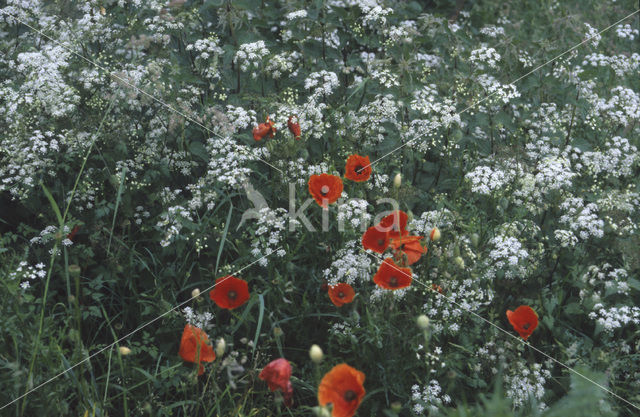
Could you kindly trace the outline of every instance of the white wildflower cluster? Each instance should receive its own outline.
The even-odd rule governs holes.
[[[454,219],[454,214],[448,209],[443,207],[441,210],[426,211],[421,214],[420,217],[410,219],[407,225],[408,229],[413,231],[412,234],[427,237],[430,235],[431,231],[435,226],[442,230],[452,226]]]
[[[616,33],[619,38],[626,39],[633,41],[639,34],[640,33],[638,29],[636,29],[632,28],[630,24],[626,23],[628,24],[621,24],[617,26],[616,27]]]
[[[385,174],[373,173],[372,176],[372,181],[368,181],[366,185],[367,189],[372,190],[377,190],[380,194],[384,194],[388,193],[389,189],[389,175]]]
[[[146,210],[145,210],[143,206],[136,206],[134,216],[134,223],[137,225],[141,225],[144,219],[149,218],[150,216],[150,212]]]
[[[396,117],[399,111],[399,103],[390,95],[377,95],[374,100],[361,107],[356,113],[352,109],[347,116],[348,122],[343,118],[340,123],[348,123],[349,129],[349,133],[360,135],[365,145],[375,145],[383,141],[388,131],[384,124],[391,124],[396,128],[400,125]]]
[[[371,280],[371,273],[370,273],[372,258],[361,250],[361,245],[359,241],[354,240],[346,243],[344,247],[337,251],[330,266],[323,271],[324,278],[328,281],[328,285],[333,286],[339,283],[346,283],[352,285],[358,282],[366,283]]]
[[[283,75],[288,73],[290,78],[297,77],[299,70],[299,61],[302,57],[300,53],[296,51],[291,52],[285,52],[277,54],[271,57],[266,65],[266,73],[276,80],[281,78]]]
[[[497,68],[499,62],[502,56],[493,48],[483,45],[479,48],[471,51],[470,58],[469,58],[472,63],[476,64],[479,69],[484,71],[485,67],[485,63],[488,68]]]
[[[222,48],[219,45],[219,41],[217,37],[213,36],[206,39],[200,39],[191,44],[187,45],[186,50],[189,51],[194,51],[196,55],[195,59],[195,63],[205,77],[209,79],[216,79],[220,77],[220,74],[218,68],[218,58],[223,52]]]
[[[520,93],[517,89],[514,84],[502,84],[496,80],[496,78],[487,74],[480,74],[476,79],[479,84],[483,87],[488,95],[495,96],[495,100],[493,97],[489,99],[489,103],[493,103],[497,101],[496,99],[500,99],[504,105],[513,99],[520,97]]]
[[[304,10],[299,10],[291,12],[286,15],[286,19],[288,20],[292,20],[306,18],[308,14],[306,10],[302,9]]]
[[[545,410],[546,404],[540,400],[544,397],[545,391],[544,386],[551,377],[549,367],[542,364],[535,363],[531,365],[519,360],[511,362],[504,380],[506,389],[505,393],[513,402],[514,408],[520,408],[528,404],[532,398],[538,402],[539,410]]]
[[[38,263],[34,266],[29,265],[27,261],[21,261],[14,271],[10,272],[8,276],[10,280],[20,280],[20,287],[24,290],[28,289],[31,286],[31,282],[37,279],[43,279],[46,275],[45,266],[42,262]]]
[[[361,327],[359,323],[356,323],[355,326],[347,322],[335,322],[328,331],[333,335],[341,338],[345,338],[350,339],[354,342],[357,342],[357,338],[353,333],[353,328],[359,328]]]
[[[240,144],[230,137],[212,137],[207,140],[207,149],[210,156],[210,160],[208,166],[207,176],[210,182],[219,182],[233,188],[237,188],[243,183],[247,181],[252,171],[247,165],[249,162],[267,158],[269,154],[266,148],[252,148]]]
[[[478,166],[464,176],[471,184],[471,188],[472,192],[486,195],[490,195],[506,186],[510,182],[514,179],[511,172],[503,170],[499,168],[492,168],[488,166]]]
[[[635,234],[638,230],[639,226],[636,217],[637,213],[640,209],[640,196],[637,192],[629,191],[612,190],[596,201],[597,205],[603,214],[603,218],[607,225],[616,233],[621,236]]]
[[[442,124],[438,120],[418,119],[414,119],[409,123],[409,128],[401,132],[401,136],[404,142],[410,147],[418,150],[422,152],[426,152],[435,149],[442,149],[444,145],[440,131]]]
[[[438,117],[434,127],[444,126],[449,127],[452,123],[461,124],[460,116],[456,111],[455,102],[449,98],[439,99],[435,84],[430,84],[422,87],[421,89],[414,91],[414,97],[410,105],[412,109],[420,112],[427,116],[435,113]]]
[[[634,170],[640,160],[640,155],[636,146],[630,144],[628,139],[618,136],[616,136],[606,141],[603,151],[584,152],[582,158],[585,168],[593,175],[603,174],[612,178],[624,178],[633,175]]]
[[[569,231],[572,232],[579,241],[587,240],[590,237],[596,237],[601,238],[604,234],[604,221],[599,218],[597,212],[598,208],[595,203],[590,203],[586,204],[582,198],[576,197],[566,197],[560,205],[560,209],[565,213],[560,217],[559,222],[567,226]]]
[[[61,243],[65,246],[70,246],[74,244],[67,236],[71,230],[69,226],[65,225],[61,229],[57,226],[50,225],[45,227],[38,235],[29,240],[32,245],[37,244],[44,245],[51,241],[55,239],[61,239]]]
[[[533,67],[534,62],[533,61],[533,60],[528,52],[524,50],[520,50],[518,56],[518,61],[522,64],[524,68],[528,68]]]
[[[340,85],[338,77],[336,73],[323,70],[309,74],[304,83],[304,88],[307,90],[313,89],[311,94],[310,100],[316,101],[324,96],[327,96],[333,93],[336,88]]]
[[[255,42],[241,44],[239,49],[236,53],[233,60],[234,64],[239,65],[242,72],[246,72],[252,69],[252,77],[257,78],[257,72],[255,72],[260,66],[267,55],[269,55],[269,51],[266,47],[264,40],[260,40]]]
[[[399,80],[399,76],[387,69],[383,69],[379,70],[373,69],[370,74],[372,79],[376,80],[383,86],[387,88],[395,87],[400,85]]]
[[[510,340],[501,340],[498,344],[495,339],[491,339],[475,351],[475,356],[478,360],[473,363],[473,370],[479,377],[485,369],[490,373],[489,376],[491,378],[500,372],[500,367],[508,363],[508,359],[512,353],[513,345]]]
[[[226,105],[226,115],[230,122],[233,127],[234,131],[237,131],[256,126],[257,124],[256,113],[253,109],[246,110],[240,106]]]
[[[378,302],[386,298],[390,298],[396,301],[401,300],[404,298],[410,289],[410,287],[403,288],[398,290],[389,290],[382,288],[376,285],[371,292],[370,297],[370,301],[373,303]]]
[[[599,43],[602,38],[602,37],[599,33],[598,29],[593,27],[587,23],[585,22],[584,24],[586,28],[585,39],[589,39],[589,41],[594,48],[598,47]]]
[[[323,173],[334,174],[329,171],[329,166],[325,161],[318,164],[308,164],[303,157],[295,160],[281,161],[276,165],[284,170],[286,178],[301,186],[307,186],[310,175],[319,175]]]
[[[538,162],[536,168],[535,181],[541,193],[568,187],[572,186],[572,180],[577,174],[571,170],[571,163],[567,158],[556,156],[547,156]]]
[[[377,4],[372,6],[363,2],[359,4],[359,5],[363,13],[362,20],[363,25],[371,28],[375,28],[380,27],[386,25],[387,19],[385,18],[393,13],[393,8],[384,8]]]
[[[488,26],[485,26],[480,29],[480,33],[493,38],[496,38],[500,36],[504,36],[505,35],[505,31],[503,27],[491,25],[486,25]]]
[[[63,150],[63,145],[66,140],[64,135],[48,131],[35,130],[29,134],[8,135],[3,135],[0,139],[0,192],[8,190],[14,199],[25,199],[36,184],[38,179],[41,175],[55,176],[57,172],[53,170],[56,165],[57,157]]]
[[[585,56],[582,62],[582,66],[603,67],[608,67],[612,69],[617,76],[621,77],[629,74],[633,74],[637,73],[640,66],[640,54],[635,52],[628,56],[623,54],[609,56],[599,53],[590,54]]]
[[[593,311],[589,314],[589,318],[597,322],[608,333],[612,334],[617,329],[630,324],[640,325],[640,307],[634,306],[622,306],[605,308],[603,304],[599,303],[594,306]]]
[[[625,126],[640,119],[640,95],[631,89],[621,86],[616,86],[611,91],[611,96],[608,100],[603,98],[596,97],[587,119],[598,117],[605,117],[621,125]]]
[[[610,263],[605,263],[600,267],[594,265],[590,265],[585,273],[581,277],[584,286],[581,289],[579,295],[582,301],[589,298],[594,302],[599,303],[604,298],[610,295],[616,294],[625,295],[629,295],[630,289],[628,282],[628,272],[623,268],[614,268]]]
[[[160,215],[160,219],[156,225],[158,227],[165,230],[165,234],[160,243],[161,247],[166,247],[170,245],[173,240],[178,237],[185,221],[193,222],[192,216],[189,210],[181,206],[174,206],[168,207],[166,212]]]
[[[280,247],[285,237],[285,231],[289,220],[294,226],[300,224],[297,220],[289,217],[287,210],[283,208],[271,209],[268,207],[259,208],[259,216],[254,223],[257,228],[252,235],[251,252],[255,259],[261,258],[258,262],[259,265],[266,266],[269,261],[269,256],[275,252],[276,256],[283,257],[286,253],[284,249]]]
[[[530,256],[529,252],[524,248],[522,244],[516,237],[501,234],[496,236],[489,241],[489,245],[491,249],[488,255],[487,263],[489,268],[485,274],[486,279],[493,279],[503,277],[506,279],[518,279],[522,280],[526,278],[528,263]]]
[[[143,26],[145,27],[146,31],[150,33],[150,39],[154,42],[159,44],[164,47],[168,46],[171,40],[170,32],[184,30],[184,24],[178,20],[172,18],[162,11],[163,7],[155,7],[155,11],[159,14],[143,20]]]
[[[391,26],[385,29],[383,33],[388,40],[388,42],[399,43],[412,43],[412,34],[416,32],[416,26],[414,21],[404,21],[398,26]]]
[[[413,407],[413,411],[416,415],[423,416],[431,415],[433,413],[437,412],[440,406],[451,403],[451,397],[443,392],[442,388],[437,380],[431,380],[428,385],[427,385],[422,388],[415,383],[411,388]]]
[[[442,58],[439,56],[430,54],[420,53],[416,53],[414,57],[416,61],[420,62],[425,68],[434,68],[439,67],[442,63]]]
[[[207,329],[211,327],[210,322],[213,320],[214,316],[211,312],[207,312],[199,313],[194,311],[192,307],[186,306],[182,311],[182,312],[187,323],[201,329]]]
[[[338,200],[337,207],[338,212],[337,214],[338,226],[339,230],[344,230],[345,221],[355,230],[359,230],[364,232],[370,223],[372,216],[367,210],[370,205],[366,200],[355,198],[346,198],[346,194],[343,191],[342,198]]]

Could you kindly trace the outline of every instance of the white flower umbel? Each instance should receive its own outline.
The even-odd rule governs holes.
[[[323,277],[327,280],[329,285],[333,286],[341,282],[355,285],[358,281],[363,282],[368,282],[372,279],[370,270],[371,266],[372,258],[361,250],[359,241],[355,240],[347,242],[343,248],[337,251],[330,266],[323,271]]]

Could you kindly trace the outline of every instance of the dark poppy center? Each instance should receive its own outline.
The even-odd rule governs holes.
[[[525,323],[522,327],[526,330],[530,327],[530,323]]]
[[[361,165],[357,165],[355,168],[355,172],[358,174],[362,174],[362,173],[364,169],[365,168]]]
[[[329,190],[329,186],[325,185],[324,184],[321,188],[320,193],[321,191],[321,195],[326,196],[328,193],[330,189]]]
[[[356,399],[357,397],[356,393],[352,390],[348,390],[344,393],[344,397],[345,401],[350,402]]]
[[[378,239],[377,243],[378,243],[379,246],[383,246],[384,244],[384,239]]]
[[[389,286],[394,287],[398,286],[398,279],[394,276],[393,276],[389,278]]]
[[[235,300],[237,297],[237,292],[233,290],[231,290],[227,293],[227,297],[231,300]]]
[[[338,294],[338,298],[344,298],[345,296],[344,292],[340,291]]]

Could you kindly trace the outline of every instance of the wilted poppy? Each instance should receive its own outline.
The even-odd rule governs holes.
[[[318,400],[321,407],[331,403],[333,406],[332,417],[352,417],[355,413],[365,395],[365,390],[363,386],[365,374],[344,363],[335,366],[322,378],[318,390]]]
[[[180,357],[185,361],[199,364],[198,376],[204,374],[204,368],[201,362],[210,362],[214,361],[216,357],[213,348],[209,343],[209,339],[206,333],[201,329],[189,324],[187,324],[184,329],[181,340],[179,351]]]
[[[346,162],[345,171],[345,178],[357,182],[363,182],[369,179],[372,171],[370,164],[369,156],[362,156],[354,154],[349,156]]]
[[[329,204],[335,203],[341,196],[343,189],[343,184],[340,177],[324,173],[319,175],[311,175],[311,176],[308,182],[308,188],[310,193],[317,203],[324,208],[327,208]]]
[[[267,116],[266,122],[260,124],[252,130],[254,140],[259,141],[263,139],[267,135],[273,139],[276,129],[274,126],[274,122],[270,120],[269,116]]]
[[[67,236],[68,239],[72,241],[76,235],[80,227],[79,225],[76,225],[72,230]]]
[[[381,264],[373,279],[377,285],[385,289],[394,290],[410,286],[412,281],[412,272],[410,268],[403,268],[396,265],[392,258],[386,258]]]
[[[526,305],[520,305],[515,311],[507,310],[506,314],[510,323],[523,339],[526,341],[538,325],[538,316],[532,308]]]
[[[387,248],[389,244],[389,239],[388,232],[382,231],[377,226],[369,227],[362,237],[362,244],[365,249],[369,249],[375,252],[379,253],[383,253]]]
[[[299,140],[301,136],[301,128],[298,122],[298,118],[299,117],[295,116],[296,120],[294,123],[293,118],[294,116],[290,116],[287,123],[288,127],[290,131],[294,136],[295,140]]]
[[[247,281],[231,276],[226,276],[216,280],[215,286],[210,292],[210,298],[221,308],[232,310],[244,304],[249,298],[249,293]]]
[[[334,286],[330,286],[328,292],[330,298],[334,305],[340,307],[345,304],[352,302],[355,295],[355,292],[351,285],[344,283],[339,283]]]
[[[393,238],[390,242],[390,247],[393,248],[402,264],[411,265],[419,260],[422,254],[427,253],[427,248],[421,245],[420,240],[424,237],[416,236],[405,236],[403,237]]]
[[[400,210],[395,210],[390,214],[386,216],[382,219],[377,227],[382,231],[387,231],[390,237],[397,237],[404,236],[408,234],[406,228],[408,220],[408,215],[404,212]]]
[[[263,368],[259,375],[259,378],[267,382],[268,386],[271,391],[275,391],[279,389],[282,391],[286,406],[291,406],[292,402],[293,387],[290,381],[292,370],[291,366],[287,360],[282,357],[271,362]]]

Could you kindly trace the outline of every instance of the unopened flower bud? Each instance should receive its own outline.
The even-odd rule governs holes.
[[[224,339],[222,338],[220,338],[217,343],[215,348],[215,352],[218,357],[220,357],[224,355],[226,347],[226,343]]]
[[[275,337],[279,337],[283,336],[283,331],[280,327],[276,327],[273,329],[273,333]]]
[[[120,345],[119,350],[120,355],[125,356],[129,355],[132,352],[131,349],[125,346],[121,346]]]
[[[330,412],[328,408],[320,406],[315,406],[317,407],[313,407],[313,412],[316,417],[331,417],[332,413]]]
[[[417,320],[417,324],[419,328],[423,330],[427,330],[429,326],[430,322],[429,319],[426,315],[422,314],[423,315],[418,316]]]
[[[477,248],[479,244],[479,239],[480,239],[478,234],[476,233],[472,233],[470,236],[470,240],[473,245],[473,246]]]
[[[440,239],[441,235],[441,234],[440,230],[436,227],[434,227],[431,232],[430,235],[431,242],[432,241],[436,241]]]
[[[465,263],[464,259],[460,256],[458,256],[454,258],[454,261],[460,268],[464,268],[465,267]]]
[[[323,352],[321,348],[316,344],[313,344],[310,349],[309,351],[309,355],[311,359],[314,363],[320,363],[323,359]]]
[[[73,264],[68,266],[68,272],[71,278],[78,278],[80,275],[81,270],[80,266],[76,265],[77,264]]]
[[[400,173],[398,173],[394,178],[393,182],[394,186],[394,187],[399,188],[401,185],[402,181],[402,177]]]
[[[198,288],[194,288],[196,289],[192,290],[192,294],[191,292],[192,298],[195,298],[199,296],[200,294],[200,290]]]
[[[401,403],[396,401],[396,402],[391,403],[391,410],[396,413],[399,413],[402,409],[402,405]]]

